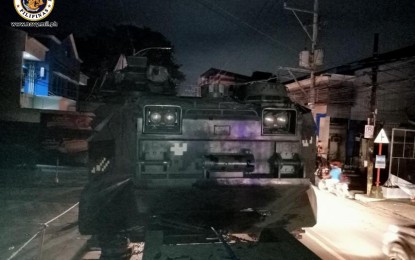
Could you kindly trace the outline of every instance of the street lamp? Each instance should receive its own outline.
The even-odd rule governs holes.
[[[140,56],[146,52],[150,50],[170,50],[173,48],[171,47],[147,47],[149,48],[145,48],[140,50],[136,52],[135,53],[135,49],[133,52],[133,56],[137,56],[140,55]]]

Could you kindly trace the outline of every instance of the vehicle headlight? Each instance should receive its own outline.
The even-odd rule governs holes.
[[[387,245],[392,242],[399,240],[399,230],[400,230],[398,226],[393,224],[392,224],[388,226],[388,230],[384,233],[383,238],[383,244],[386,245]]]
[[[179,106],[169,105],[146,105],[144,108],[143,129],[143,133],[154,134],[181,134],[181,117],[182,111]]]
[[[277,115],[276,116],[276,124],[274,124],[278,127],[286,127],[288,123],[288,117],[287,113],[283,112],[284,113],[281,113]]]
[[[275,120],[274,116],[270,113],[267,113],[264,117],[264,122],[263,120],[264,125],[270,127],[274,125]]]
[[[388,226],[388,231],[392,232],[393,233],[398,233],[399,231],[399,227],[396,225],[391,224],[391,225]]]
[[[286,112],[281,112],[277,113],[271,112],[269,112],[264,115],[264,120],[263,122],[265,126],[270,127],[283,128],[287,126],[288,122],[288,116]]]
[[[176,114],[173,112],[167,111],[164,115],[164,119],[163,121],[167,124],[172,124],[176,122]]]
[[[292,109],[270,108],[265,108],[262,112],[262,135],[287,134],[295,134],[296,126],[296,110]]]
[[[158,112],[151,112],[150,115],[150,121],[155,124],[160,123],[161,121],[161,114]]]

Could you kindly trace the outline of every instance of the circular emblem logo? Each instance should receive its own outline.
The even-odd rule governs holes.
[[[18,14],[23,18],[30,21],[39,21],[45,18],[51,13],[54,6],[54,0],[14,0],[14,6]]]

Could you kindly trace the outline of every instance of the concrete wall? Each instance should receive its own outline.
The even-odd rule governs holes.
[[[345,162],[346,160],[346,153],[345,155],[346,148],[347,132],[347,128],[342,125],[331,125],[330,127],[329,140],[329,152],[328,157],[330,160],[335,159]]]
[[[320,119],[320,130],[319,139],[321,142],[321,149],[322,147],[320,154],[323,157],[327,159],[328,158],[329,148],[329,141],[330,121],[330,117],[326,116],[326,117]]]

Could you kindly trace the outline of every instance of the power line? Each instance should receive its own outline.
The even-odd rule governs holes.
[[[282,42],[277,40],[273,37],[262,31],[245,21],[228,11],[217,5],[213,4],[212,3],[213,6],[209,5],[206,1],[202,0],[196,0],[196,2],[197,2],[210,10],[223,17],[225,17],[224,15],[233,19],[233,21],[236,21],[248,28],[262,35],[273,42],[276,43],[281,46],[286,48],[291,51],[295,53],[298,51],[294,49],[288,45]]]
[[[235,23],[235,21],[234,20],[241,22],[242,20],[229,12],[218,6],[216,6],[217,10],[212,6],[211,6],[205,1],[201,0],[203,1],[198,1],[199,4],[204,6],[208,9],[230,22]],[[256,15],[255,17],[255,21],[258,21],[258,19],[262,13],[266,6],[271,0],[268,0],[268,1],[264,3],[262,7]],[[232,58],[228,57],[228,58],[224,63],[223,67],[226,67],[230,62]],[[242,56],[245,52],[241,50],[239,50],[239,54],[233,59],[236,59]],[[249,39],[251,39],[247,37],[251,35],[247,35],[246,39],[245,37],[243,41],[244,42],[245,42]],[[219,73],[223,72],[225,70],[220,69]],[[233,20],[229,19],[229,16],[234,19]],[[271,75],[270,79],[266,79],[268,80],[273,79]],[[225,14],[221,13],[225,11]],[[218,12],[217,8],[218,9],[220,10]]]
[[[402,71],[402,69],[415,68],[415,64],[411,63],[415,60],[414,59],[410,60],[407,60],[399,64],[408,64],[405,66],[397,68],[389,64],[383,64],[379,66],[388,68],[386,69],[379,70],[379,74],[380,73],[390,74],[398,79],[393,80],[381,81],[377,84],[380,86],[384,86],[388,84],[400,82],[405,81],[410,81],[415,79],[412,77],[399,76],[389,73],[389,71]],[[368,73],[363,73],[341,81],[341,82],[337,81],[333,84],[328,83],[324,85],[320,84],[318,90],[327,90],[331,87],[341,84],[349,82],[353,82],[360,79],[365,77],[369,77],[371,75]],[[362,92],[366,91],[370,91],[372,86],[368,81],[368,87],[364,89],[364,86],[360,86],[355,83],[356,91],[360,91]],[[331,89],[330,92],[335,94],[337,93],[341,93],[341,91],[348,91],[346,90],[341,90]],[[394,90],[384,88],[382,90],[392,91]],[[415,91],[415,90],[409,90],[408,92]],[[369,68],[365,68],[361,70],[367,69],[371,69]],[[399,62],[398,60],[393,62]],[[409,72],[405,74],[410,74]],[[395,93],[400,93],[399,91]]]

